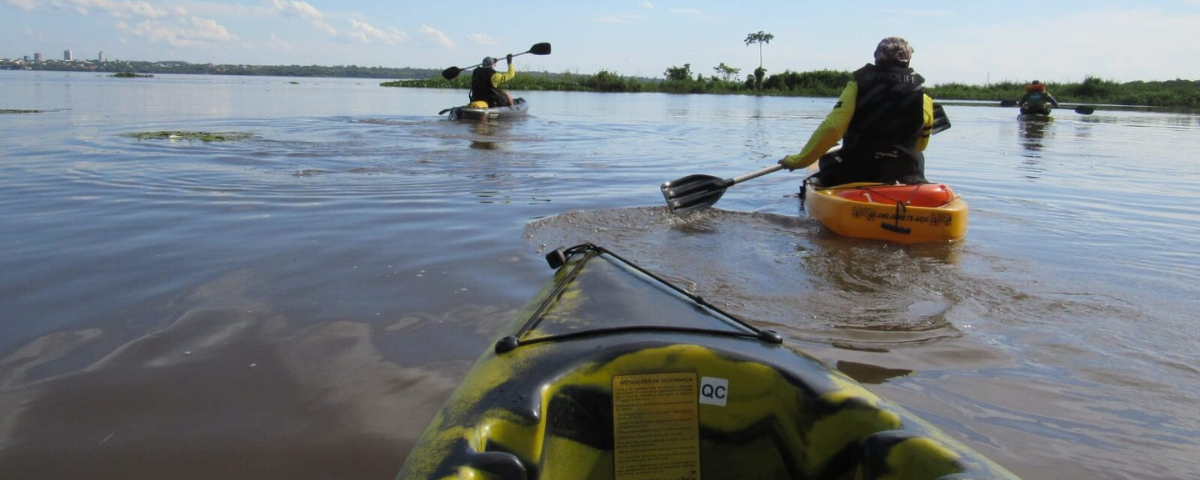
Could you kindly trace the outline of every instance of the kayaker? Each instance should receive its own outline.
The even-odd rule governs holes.
[[[810,137],[800,153],[784,157],[778,162],[789,170],[804,169],[819,159],[820,171],[809,180],[828,186],[856,182],[903,183],[928,183],[924,176],[924,150],[928,143],[933,128],[934,116],[933,100],[923,90],[924,78],[908,67],[914,50],[904,38],[888,37],[880,41],[874,53],[874,64],[868,64],[853,73],[853,79],[847,83],[833,109]],[[839,141],[844,141],[840,152],[822,156]]]
[[[1059,107],[1058,103],[1050,93],[1046,90],[1046,86],[1037,80],[1033,80],[1031,84],[1025,86],[1026,93],[1018,103],[1020,107],[1021,114],[1031,114],[1050,115],[1050,109],[1045,105],[1048,103],[1052,104],[1055,108]]]
[[[472,102],[482,101],[487,103],[487,108],[512,105],[512,99],[508,92],[499,89],[500,85],[515,77],[515,70],[512,60],[513,54],[508,54],[506,58],[508,65],[507,71],[502,73],[495,70],[496,59],[492,57],[485,57],[480,68],[474,69],[469,97]]]

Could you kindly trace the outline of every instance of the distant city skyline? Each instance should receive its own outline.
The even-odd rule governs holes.
[[[447,0],[419,3],[382,3],[361,1],[237,0],[126,1],[96,0],[0,0],[0,58],[71,50],[88,59],[106,56],[142,61],[264,65],[346,65],[425,68],[471,65],[484,57],[523,52],[535,43],[547,41],[555,45],[552,56],[520,56],[517,69],[588,73],[604,70],[627,76],[660,77],[667,68],[689,64],[694,72],[710,76],[721,63],[740,69],[743,77],[759,65],[759,46],[742,42],[750,32],[765,31],[775,37],[762,47],[762,64],[768,71],[853,70],[870,61],[877,40],[893,35],[905,36],[916,49],[912,65],[933,84],[957,82],[975,84],[1012,80],[1077,81],[1089,75],[1118,81],[1200,79],[1200,0],[1150,0],[1134,3],[1107,3],[1084,0],[955,3],[944,1],[909,1],[901,7],[883,0],[828,4],[774,1],[718,2],[710,0],[605,2],[578,4],[537,0],[515,5]]]

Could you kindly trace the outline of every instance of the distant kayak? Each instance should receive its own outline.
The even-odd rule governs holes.
[[[754,327],[600,247],[586,244],[548,254],[555,276],[520,312],[495,346],[484,352],[412,449],[399,474],[400,480],[489,479],[533,480],[582,479],[931,479],[1015,479],[1015,475],[899,406],[881,398],[851,378],[784,342],[779,334]]]
[[[1019,121],[1042,122],[1049,122],[1055,119],[1048,113],[1026,113],[1024,114],[1020,114],[1016,117]]]
[[[811,182],[805,182],[804,205],[809,216],[819,221],[826,227],[842,236],[883,240],[907,244],[958,240],[965,236],[968,216],[968,205],[945,184],[892,185],[873,183],[854,183],[831,187],[815,187]]]
[[[515,98],[512,106],[485,108],[478,108],[468,105],[457,107],[453,107],[443,111],[448,113],[450,120],[456,120],[481,121],[500,120],[524,117],[527,113],[529,108],[529,103],[522,98]]]

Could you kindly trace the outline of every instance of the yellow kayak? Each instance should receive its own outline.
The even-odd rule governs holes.
[[[600,247],[588,243],[547,255],[556,276],[517,316],[493,347],[485,351],[412,449],[397,478],[404,480],[487,479],[534,480],[688,480],[857,479],[862,480],[1015,479],[1013,474],[900,407],[787,343],[776,333],[751,326]]]
[[[966,203],[945,184],[933,184],[891,185],[875,183],[854,183],[830,187],[818,187],[806,181],[804,195],[804,206],[809,216],[819,221],[826,227],[842,236],[882,240],[905,244],[916,243],[953,241],[965,237],[968,221],[968,208]]]

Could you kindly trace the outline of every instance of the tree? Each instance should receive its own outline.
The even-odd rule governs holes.
[[[760,70],[763,66],[762,57],[762,45],[770,42],[774,37],[774,35],[760,30],[756,33],[752,33],[748,34],[744,41],[746,46],[757,43],[760,49]]]
[[[713,68],[716,73],[721,76],[724,81],[731,81],[732,78],[736,78],[740,72],[740,69],[727,66],[723,61],[721,64]]]
[[[691,78],[690,64],[686,64],[682,67],[670,67],[663,73],[667,80],[684,81],[690,80]]]

